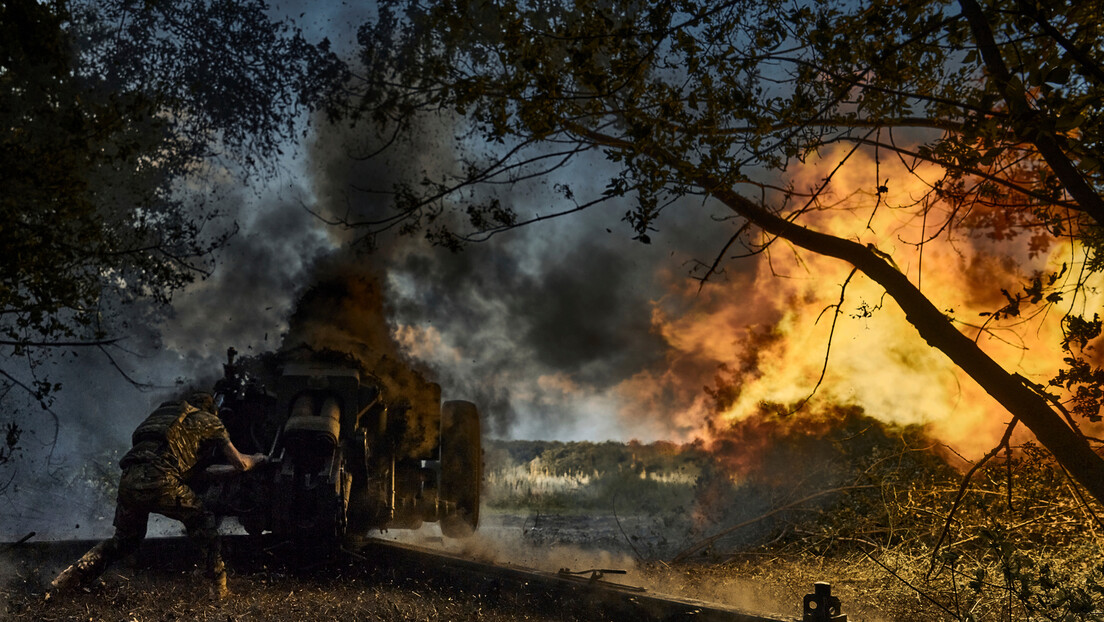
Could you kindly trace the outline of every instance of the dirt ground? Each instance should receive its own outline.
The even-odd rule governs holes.
[[[379,568],[369,560],[308,558],[291,561],[277,550],[261,555],[238,550],[228,543],[227,558],[232,596],[221,601],[210,596],[207,584],[195,571],[194,556],[178,554],[167,560],[140,555],[136,562],[115,566],[90,588],[61,598],[42,600],[45,585],[61,568],[82,554],[85,544],[75,544],[47,558],[24,546],[0,554],[0,619],[17,621],[88,620],[94,621],[261,620],[285,621],[341,619],[399,621],[506,620],[559,621],[595,619],[585,611],[573,610],[569,603],[535,605],[519,595],[499,592],[491,596],[466,592]],[[869,585],[870,572],[845,566],[825,567],[822,560],[761,559],[753,556],[724,565],[674,565],[639,559],[643,543],[621,534],[631,532],[632,525],[581,517],[548,517],[489,515],[474,538],[458,541],[443,540],[434,526],[413,532],[394,531],[384,536],[474,558],[553,572],[562,568],[579,571],[597,568],[626,570],[616,581],[686,598],[714,602],[781,619],[799,619],[803,595],[811,592],[815,581],[830,581],[850,620],[900,620],[916,607],[907,593],[886,585]]]
[[[241,551],[227,550],[231,595],[224,599],[215,598],[190,555],[175,555],[169,559],[151,559],[148,554],[112,567],[93,586],[44,600],[45,585],[62,565],[61,559],[34,554],[6,554],[0,619],[16,621],[210,621],[269,620],[277,622],[311,620],[450,621],[454,620],[535,621],[585,620],[585,616],[535,612],[503,593],[491,597],[462,593],[449,588],[379,570],[368,561],[329,556],[318,559],[246,555]],[[68,549],[68,560],[80,554]]]
[[[102,581],[87,591],[43,602],[37,594],[25,592],[9,593],[5,620],[59,620],[196,621],[269,620],[275,621],[328,620],[437,621],[462,620],[532,620],[537,621],[575,619],[536,613],[502,602],[487,603],[476,597],[443,592],[431,587],[333,575],[313,578],[264,574],[235,575],[231,581],[232,596],[221,601],[211,598],[204,582],[186,573],[151,570],[111,571]]]

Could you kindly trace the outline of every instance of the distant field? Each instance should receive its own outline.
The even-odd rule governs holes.
[[[547,513],[582,513],[590,515],[631,514],[654,514],[687,508],[692,504],[705,457],[701,452],[682,451],[670,444],[636,444],[573,442],[488,441],[485,454],[484,505],[492,511],[532,510]]]

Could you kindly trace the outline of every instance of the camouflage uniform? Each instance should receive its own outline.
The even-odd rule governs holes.
[[[226,429],[217,416],[185,402],[168,402],[160,406],[136,429],[132,437],[133,447],[119,462],[123,472],[120,480],[114,524],[116,530],[112,539],[102,542],[54,580],[52,587],[59,589],[78,583],[85,583],[99,576],[113,560],[134,552],[145,537],[149,513],[157,513],[182,522],[190,536],[199,542],[206,558],[206,575],[213,580],[220,595],[225,592],[225,570],[222,562],[215,515],[205,507],[189,483],[221,455],[224,445],[230,442]]]

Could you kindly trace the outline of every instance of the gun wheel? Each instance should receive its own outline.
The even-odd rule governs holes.
[[[479,414],[475,405],[465,401],[447,401],[442,404],[441,419],[441,497],[445,500],[446,512],[440,520],[440,527],[444,536],[451,538],[463,538],[471,535],[477,529],[483,471],[483,462]]]

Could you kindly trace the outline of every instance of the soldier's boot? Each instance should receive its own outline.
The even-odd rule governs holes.
[[[89,584],[101,575],[112,560],[117,548],[114,541],[110,539],[99,543],[82,556],[79,560],[61,572],[50,584],[46,597],[73,589]]]
[[[227,585],[227,578],[224,562],[221,555],[221,539],[216,535],[211,537],[206,533],[203,544],[206,570],[205,574],[211,582],[211,595],[218,599],[226,599],[231,593]]]
[[[213,579],[210,587],[211,591],[211,596],[216,599],[221,600],[228,598],[231,594],[227,584],[227,577],[225,571],[221,571]]]

